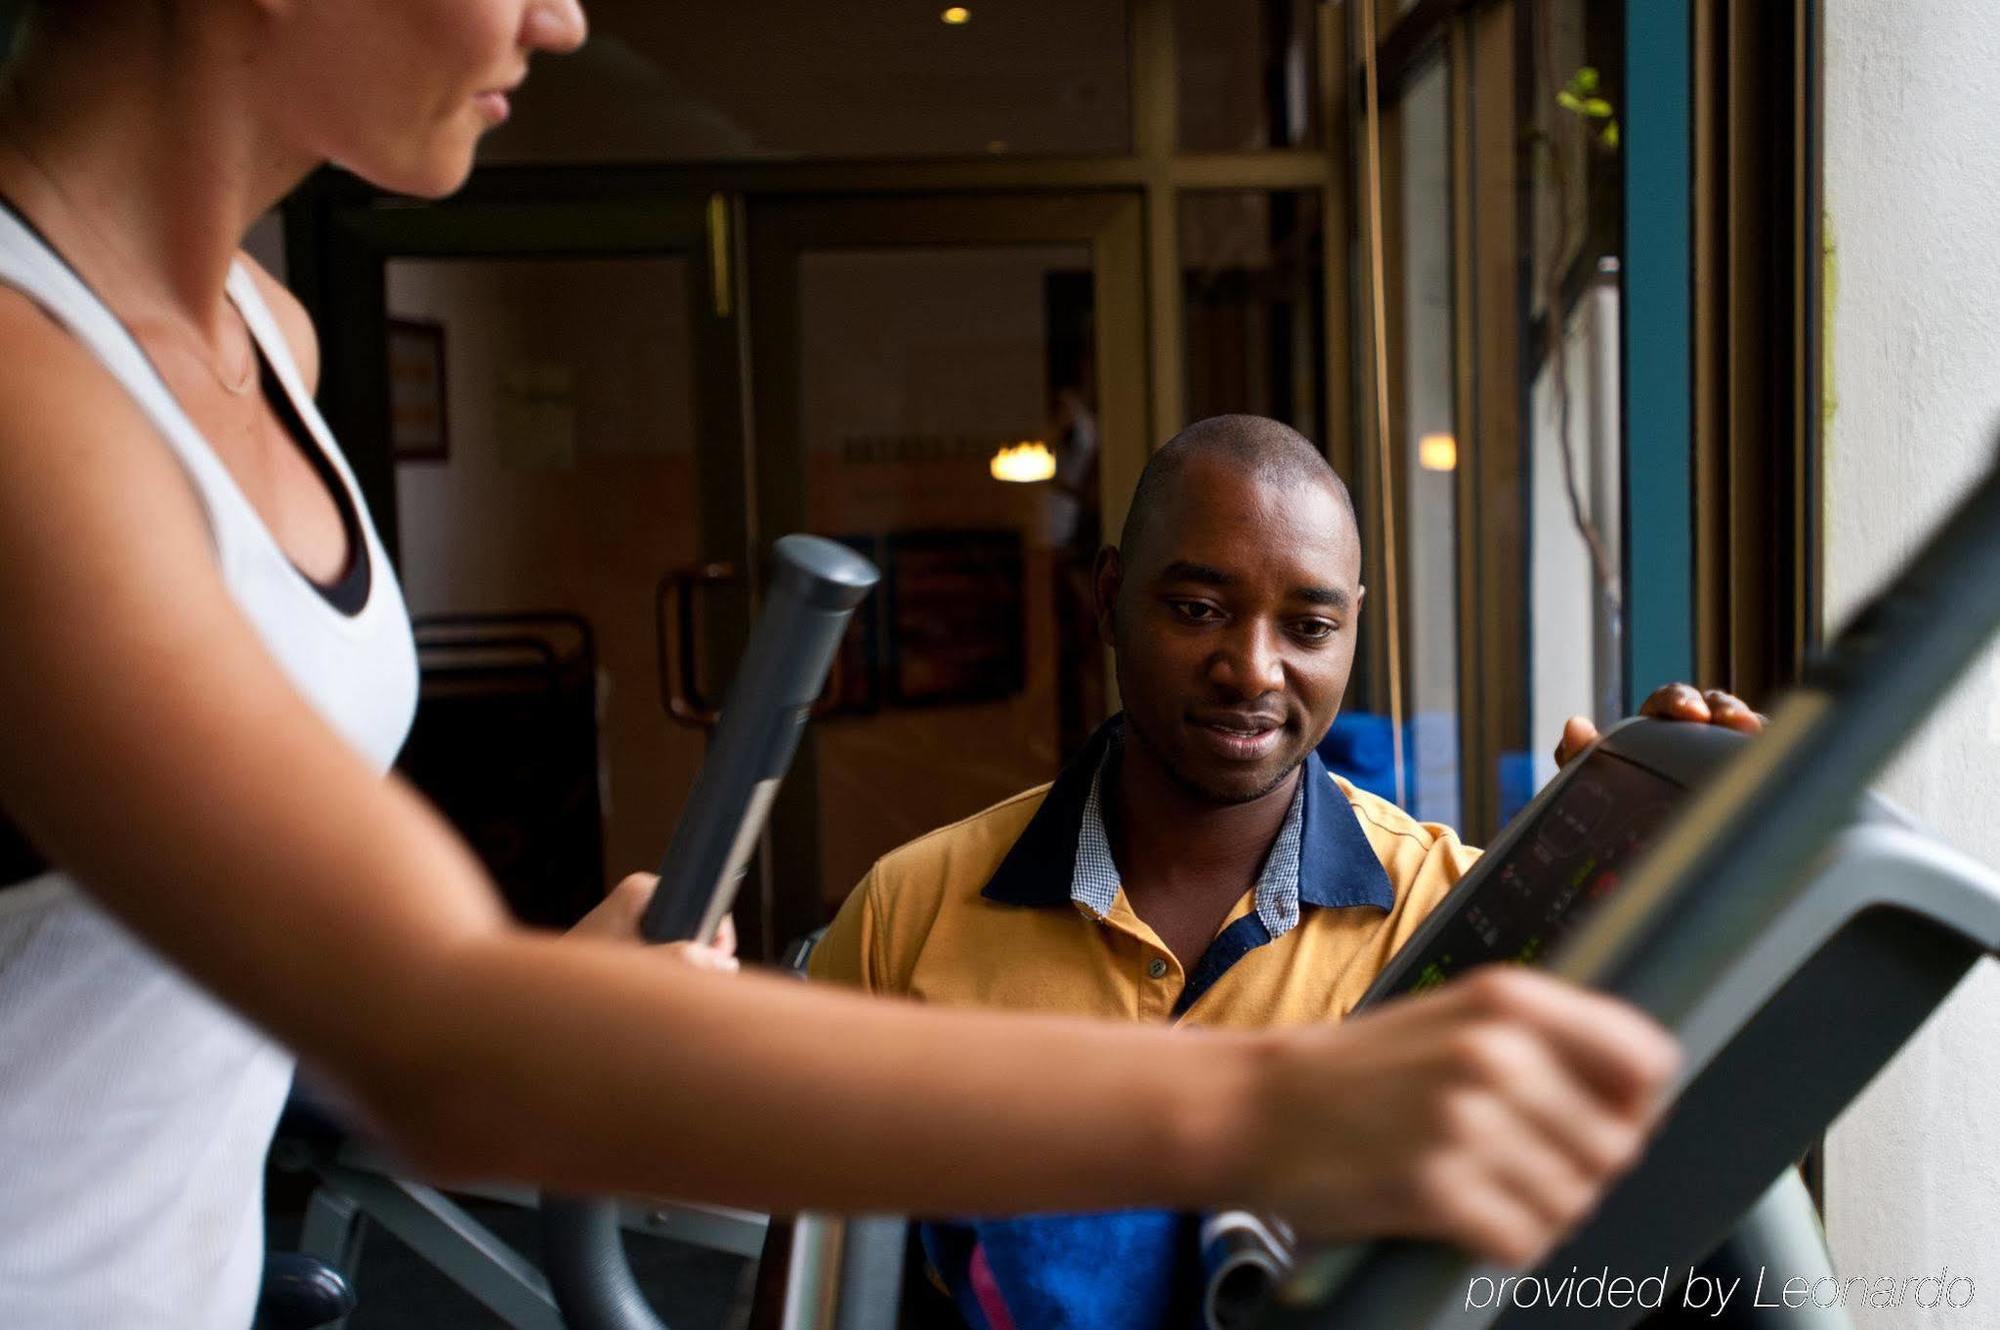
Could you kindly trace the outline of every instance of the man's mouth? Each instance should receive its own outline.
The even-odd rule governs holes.
[[[1259,714],[1212,714],[1189,717],[1192,727],[1208,748],[1226,760],[1253,761],[1268,755],[1276,746],[1282,734],[1282,720],[1278,717]]]

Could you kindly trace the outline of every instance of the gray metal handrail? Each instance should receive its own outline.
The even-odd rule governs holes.
[[[872,563],[842,544],[812,536],[792,535],[776,541],[772,584],[715,729],[713,742],[661,864],[659,885],[642,921],[642,934],[651,942],[708,939],[729,910],[816,698],[824,684],[853,611],[880,579]],[[664,1330],[632,1275],[621,1239],[616,1205],[610,1201],[545,1195],[542,1201],[545,1272],[565,1322],[573,1330]]]

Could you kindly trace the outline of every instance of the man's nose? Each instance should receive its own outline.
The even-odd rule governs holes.
[[[1284,662],[1278,634],[1273,626],[1249,619],[1234,626],[1210,661],[1210,679],[1246,699],[1253,699],[1282,689],[1285,682]]]

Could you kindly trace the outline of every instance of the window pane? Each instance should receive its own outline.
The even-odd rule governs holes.
[[[1461,822],[1456,478],[1458,429],[1454,411],[1451,198],[1448,68],[1437,60],[1416,81],[1400,105],[1400,215],[1403,288],[1401,292],[1403,393],[1396,427],[1405,458],[1397,540],[1406,557],[1400,587],[1407,660],[1411,810],[1420,818],[1456,826]]]
[[[1535,136],[1548,147],[1532,157],[1533,247],[1529,304],[1532,338],[1524,357],[1530,380],[1531,593],[1530,734],[1537,739],[1558,733],[1566,716],[1583,713],[1605,725],[1625,713],[1621,672],[1620,452],[1621,442],[1619,245],[1622,191],[1615,126],[1622,31],[1620,7],[1561,0],[1543,10],[1550,20],[1547,48],[1554,70],[1534,89]],[[1553,775],[1553,757],[1536,751],[1535,784]],[[1555,96],[1566,87],[1585,113],[1563,109]],[[1546,314],[1552,306],[1561,312],[1553,327]]]
[[[511,121],[487,139],[483,159],[493,162],[735,160],[783,158],[921,157],[978,154],[1124,153],[1130,142],[1127,0],[1047,0],[1034,4],[970,1],[963,24],[944,23],[945,2],[782,0],[751,5],[729,0],[592,0],[590,40],[576,55],[539,61]]]
[[[1224,413],[1244,412],[1279,418],[1324,446],[1325,372],[1324,274],[1321,199],[1316,192],[1192,192],[1182,195],[1179,217],[1184,289],[1184,319],[1187,419],[1193,420]]]
[[[1226,151],[1314,145],[1319,140],[1315,0],[1176,0],[1176,58],[1179,74],[1178,143],[1186,151]]]
[[[1090,614],[1089,562],[1098,544],[1092,256],[1083,246],[1027,244],[1015,246],[893,246],[809,251],[799,263],[801,380],[809,529],[857,545],[884,569],[883,591],[856,616],[860,624],[841,660],[840,709],[818,721],[821,885],[835,906],[878,857],[897,845],[1049,779],[1105,713],[1103,655]],[[996,452],[1039,442],[1053,474],[1016,484],[995,477]]]

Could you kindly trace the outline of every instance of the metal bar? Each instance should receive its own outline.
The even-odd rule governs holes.
[[[1478,0],[1420,0],[1407,13],[1403,14],[1381,38],[1375,55],[1378,96],[1384,104],[1398,100],[1406,83],[1434,57],[1438,48],[1446,42],[1450,26],[1460,13],[1471,9]],[[1357,3],[1369,3],[1373,0],[1357,0]]]
[[[1826,407],[1824,394],[1825,304],[1824,165],[1822,31],[1821,0],[1794,0],[1796,107],[1793,141],[1797,277],[1794,332],[1797,360],[1797,472],[1794,483],[1797,585],[1796,650],[1801,659],[1819,648],[1823,636],[1821,456]]]
[[[1176,432],[1184,421],[1185,409],[1181,262],[1179,250],[1178,199],[1174,172],[1177,78],[1173,5],[1170,0],[1138,0],[1133,10],[1133,77],[1135,146],[1142,169],[1141,182],[1145,194],[1146,274],[1151,398],[1148,437],[1154,446]],[[1211,179],[1211,188],[1223,182]]]
[[[1096,380],[1100,452],[1099,500],[1104,538],[1115,541],[1121,531],[1134,487],[1157,438],[1149,432],[1143,206],[1127,196],[1099,228],[1092,242],[1096,320]],[[1107,652],[1105,663],[1107,697],[1116,705],[1115,675]]]
[[[548,1285],[534,1266],[450,1199],[430,1186],[329,1164],[319,1171],[328,1183],[346,1193],[373,1219],[515,1330],[564,1330]]]
[[[687,1245],[731,1254],[753,1260],[761,1254],[769,1224],[768,1215],[722,1207],[678,1202],[651,1205],[629,1200],[621,1205],[620,1223],[625,1230],[661,1237]]]
[[[733,231],[730,199],[725,193],[718,191],[710,194],[706,211],[706,229],[714,316],[719,319],[731,318],[734,306],[733,259]]]
[[[491,205],[518,201],[609,202],[669,196],[680,198],[713,194],[869,194],[927,192],[1038,192],[1054,189],[1142,189],[1165,168],[1172,183],[1201,188],[1283,188],[1316,185],[1328,169],[1328,155],[1318,148],[1273,148],[1239,152],[1174,152],[1172,118],[1167,118],[1162,149],[1157,154],[1047,158],[987,157],[914,162],[840,161],[592,167],[557,165],[481,167],[455,198],[421,208],[364,190],[351,192],[345,203],[380,206],[383,211],[427,211],[460,203]]]
[[[321,1185],[309,1197],[304,1215],[299,1242],[299,1251],[325,1263],[352,1281],[359,1266],[366,1230],[366,1216],[351,1196]],[[342,1317],[322,1330],[347,1330],[349,1317]]]
[[[1396,100],[1408,83],[1434,55],[1437,47],[1446,40],[1447,31],[1452,22],[1500,0],[1420,0],[1396,18],[1381,41],[1377,55],[1380,95],[1384,102]]]
[[[620,1225],[624,1230],[751,1259],[760,1255],[770,1218],[763,1213],[695,1202],[629,1199],[621,1203]],[[455,1195],[530,1209],[538,1203],[539,1195],[533,1188],[510,1183],[477,1183],[452,1187]],[[350,1174],[357,1172],[389,1176],[363,1153],[343,1150],[339,1166]],[[332,1247],[320,1245],[300,1249],[336,1265]],[[315,1194],[315,1203],[324,1195],[330,1205],[344,1200],[339,1193],[323,1189]]]
[[[1348,116],[1347,41],[1343,7],[1334,0],[1322,0],[1317,10],[1319,118],[1327,165],[1321,187],[1322,210],[1323,358],[1320,368],[1325,384],[1322,446],[1335,469],[1352,488],[1360,481],[1356,468],[1359,425],[1354,387],[1355,345],[1350,288],[1350,241],[1353,228],[1354,176],[1352,168],[1334,154],[1348,148],[1352,131]]]
[[[1456,604],[1453,618],[1457,664],[1457,739],[1460,797],[1458,822],[1465,834],[1487,844],[1485,804],[1475,793],[1481,770],[1481,709],[1489,704],[1481,649],[1486,608],[1481,591],[1481,571],[1491,554],[1484,543],[1481,453],[1485,443],[1479,393],[1482,370],[1478,300],[1480,263],[1495,256],[1479,248],[1481,199],[1475,174],[1474,35],[1465,22],[1452,22],[1446,38],[1450,219],[1453,428],[1458,444],[1458,466],[1453,478],[1453,525]]]
[[[833,1330],[840,1299],[845,1222],[835,1217],[808,1213],[799,1215],[794,1224],[779,1330]]]
[[[1475,487],[1470,529],[1478,564],[1476,581],[1459,591],[1473,596],[1481,611],[1469,621],[1475,633],[1471,658],[1477,662],[1476,707],[1461,718],[1466,731],[1461,830],[1484,841],[1502,826],[1501,757],[1526,750],[1527,685],[1524,671],[1532,649],[1526,599],[1528,405],[1524,360],[1529,265],[1523,259],[1533,240],[1526,218],[1528,155],[1519,149],[1527,130],[1521,100],[1533,68],[1519,52],[1527,30],[1527,5],[1511,1],[1474,10],[1469,19],[1468,95],[1472,242],[1472,389],[1476,406],[1469,457]]]
[[[846,1224],[841,1259],[841,1277],[834,1330],[898,1330],[906,1239],[908,1235],[908,1222],[899,1216],[868,1216],[853,1217]]]
[[[1398,575],[1398,521],[1392,424],[1397,419],[1390,387],[1391,343],[1387,328],[1386,246],[1384,213],[1382,103],[1378,95],[1373,0],[1360,0],[1362,58],[1365,83],[1363,145],[1368,215],[1369,296],[1373,403],[1376,515],[1380,528],[1382,594],[1385,622],[1386,667],[1384,674],[1391,730],[1396,802],[1407,804],[1411,795],[1406,751],[1400,585]]]
[[[1329,155],[1319,149],[1285,149],[1245,153],[1184,153],[1173,156],[1169,171],[1171,183],[1178,188],[1223,189],[1308,189],[1320,187],[1336,171]]]

